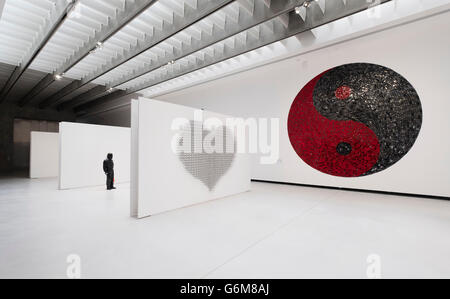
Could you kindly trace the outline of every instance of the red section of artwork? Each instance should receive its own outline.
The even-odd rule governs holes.
[[[350,97],[352,91],[350,87],[346,86],[340,86],[335,92],[336,99],[337,98],[341,100],[344,100]]]
[[[316,84],[325,73],[323,73],[312,80],[302,89],[294,101],[290,111],[288,123],[288,132],[291,143],[298,155],[310,166],[324,173],[337,176],[346,177],[357,177],[362,175],[369,171],[376,163],[378,159],[380,151],[380,145],[377,137],[374,132],[365,125],[354,121],[339,121],[327,119],[316,110],[313,101],[313,94]],[[342,155],[337,152],[337,147],[341,142],[349,143],[352,149],[351,153],[347,155]]]

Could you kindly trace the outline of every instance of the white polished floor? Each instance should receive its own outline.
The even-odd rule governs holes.
[[[254,183],[252,192],[139,220],[129,217],[129,185],[123,185],[113,192],[105,192],[102,187],[79,190],[57,191],[56,179],[31,180],[25,179],[0,179],[0,278],[66,278],[67,256],[73,254],[80,256],[82,278],[367,278],[368,257],[375,254],[379,259],[382,278],[450,278],[450,201],[362,193]]]

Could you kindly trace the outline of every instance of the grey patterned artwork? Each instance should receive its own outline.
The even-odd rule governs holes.
[[[235,158],[236,147],[235,140],[232,132],[224,126],[219,127],[212,131],[204,128],[202,122],[192,121],[182,129],[183,133],[178,141],[178,156],[187,172],[200,181],[211,191],[215,188],[220,179],[225,175],[232,165]],[[203,141],[209,138],[215,136],[208,143]],[[195,147],[196,144],[205,144],[199,148]],[[201,134],[195,134],[195,132],[201,132]],[[190,150],[186,151],[186,145]],[[230,143],[233,148],[230,149]],[[183,143],[190,142],[187,144]],[[188,138],[191,140],[186,140]]]

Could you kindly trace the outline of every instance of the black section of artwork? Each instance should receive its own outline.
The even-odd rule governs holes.
[[[363,63],[356,63],[336,67],[325,73],[316,85],[313,96],[314,104],[319,113],[330,119],[341,121],[348,120],[356,121],[364,124],[368,127],[377,135],[380,145],[380,156],[377,163],[364,175],[369,175],[384,170],[399,161],[413,146],[420,132],[423,117],[421,104],[418,94],[410,83],[399,74],[388,68],[378,65]],[[351,92],[350,96],[343,99],[337,97],[338,91],[343,87],[350,88]]]
[[[352,148],[351,144],[344,142],[340,142],[342,143],[339,143],[336,149],[336,150],[340,155],[344,155],[345,156],[350,154],[352,150]]]

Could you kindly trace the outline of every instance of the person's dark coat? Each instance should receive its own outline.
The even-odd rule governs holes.
[[[104,160],[103,165],[103,169],[107,177],[106,183],[107,187],[108,190],[115,189],[114,186],[114,167],[113,156],[112,154],[108,154],[106,160]]]
[[[108,156],[106,160],[104,160],[103,165],[103,169],[106,175],[107,174],[114,174],[114,163],[112,159],[114,157],[110,154],[108,154]]]

